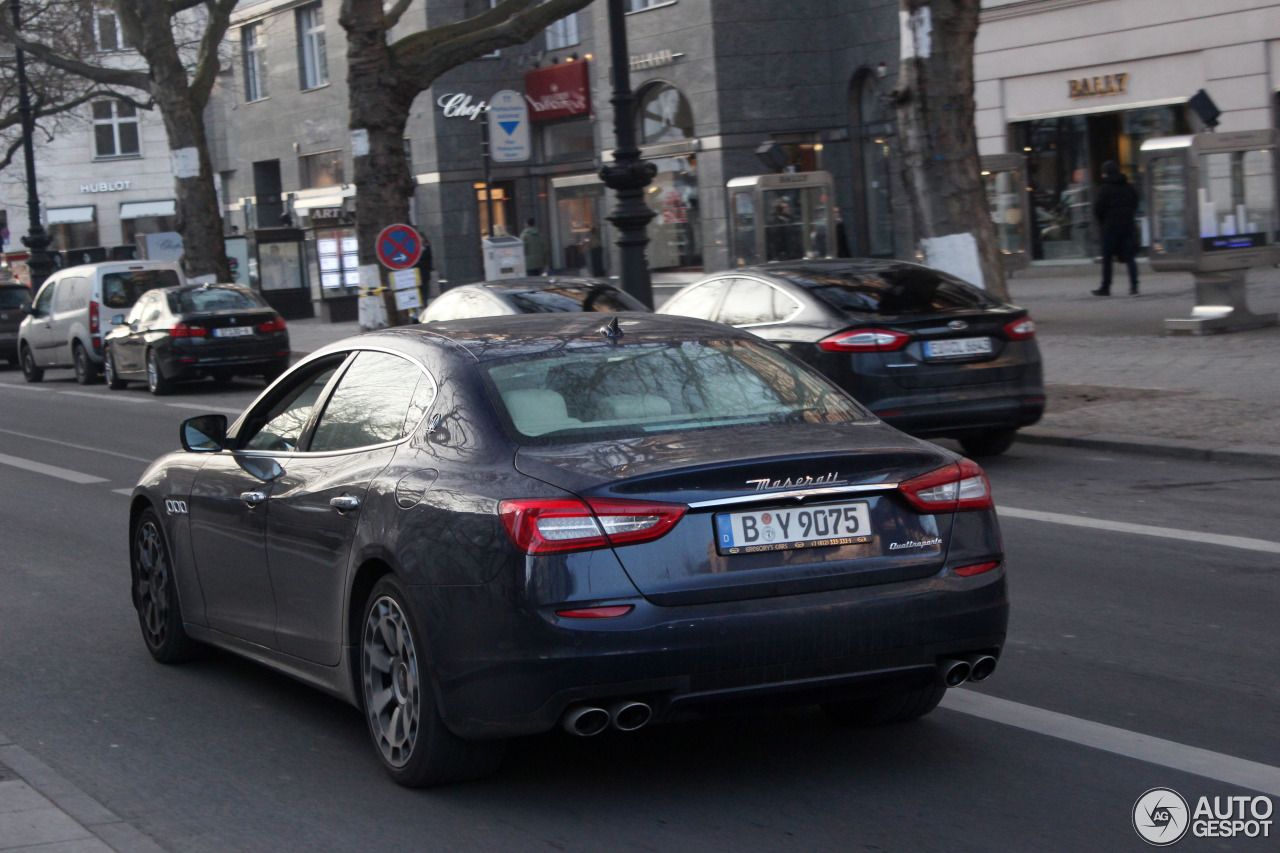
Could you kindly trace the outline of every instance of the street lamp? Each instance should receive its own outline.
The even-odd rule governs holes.
[[[15,45],[15,56],[16,72],[19,95],[19,108],[23,132],[23,148],[25,158],[29,221],[28,232],[22,241],[29,249],[28,264],[31,290],[33,294],[51,273],[53,269],[52,259],[48,253],[50,238],[41,225],[33,148],[34,122],[27,84],[24,51]],[[20,0],[10,0],[14,30],[21,30]]]
[[[617,242],[621,257],[620,277],[623,290],[649,307],[653,307],[652,286],[645,251],[649,239],[646,228],[654,213],[644,201],[644,188],[650,184],[656,172],[656,165],[642,160],[637,146],[634,116],[634,95],[630,87],[629,62],[624,4],[622,0],[608,0],[608,9],[613,82],[614,129],[616,142],[612,162],[601,169],[600,176],[605,185],[616,192],[617,204],[609,219],[620,233]]]

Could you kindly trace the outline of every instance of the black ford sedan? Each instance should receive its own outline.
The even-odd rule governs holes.
[[[969,455],[999,455],[1012,445],[1017,429],[1040,420],[1045,402],[1040,353],[1034,338],[1036,326],[1026,310],[998,301],[977,288],[939,270],[901,261],[860,259],[781,262],[718,273],[685,287],[657,310],[662,313],[711,319],[747,330],[788,350],[791,354],[828,376],[886,422],[915,435],[957,438]]]
[[[192,418],[181,427],[184,448],[151,464],[134,490],[129,522],[133,597],[146,646],[161,663],[187,660],[205,644],[235,651],[362,708],[381,763],[403,785],[425,785],[475,778],[495,770],[506,738],[562,728],[578,737],[778,702],[820,704],[837,725],[911,720],[932,710],[949,687],[990,676],[1004,642],[1008,607],[1003,553],[988,482],[979,465],[885,425],[817,373],[765,342],[720,324],[649,314],[575,314],[480,319],[379,331],[332,344],[292,367],[231,424],[220,414]]]
[[[202,284],[158,288],[143,294],[126,315],[115,315],[111,320],[113,327],[104,338],[104,376],[109,388],[120,390],[132,380],[143,380],[154,395],[169,394],[175,382],[210,377],[222,381],[237,376],[261,376],[269,382],[281,374],[291,361],[286,321],[257,294],[243,286],[232,284]]]

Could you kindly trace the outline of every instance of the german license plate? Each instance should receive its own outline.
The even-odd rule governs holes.
[[[947,357],[988,354],[993,351],[992,342],[990,337],[980,337],[933,341],[925,341],[924,346],[924,353],[926,357]]]
[[[714,516],[717,539],[717,549],[722,555],[856,544],[871,541],[872,533],[868,502],[860,501],[823,506],[784,508],[718,514]]]
[[[216,328],[212,331],[215,337],[241,337],[254,335],[254,328],[251,326],[241,326],[239,327],[230,327]]]

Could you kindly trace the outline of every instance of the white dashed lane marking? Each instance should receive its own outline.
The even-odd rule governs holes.
[[[7,465],[24,470],[49,476],[79,484],[87,484],[108,482],[106,478],[99,477],[43,463],[11,456],[0,454],[0,464]]]
[[[1267,540],[1122,522],[1056,513],[1001,506],[996,511],[1002,517],[1032,520],[1056,524],[1183,541],[1276,554],[1280,554],[1280,542]]]

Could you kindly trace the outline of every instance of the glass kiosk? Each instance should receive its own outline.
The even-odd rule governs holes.
[[[816,171],[749,176],[733,179],[727,183],[732,244],[731,253],[735,266],[753,265],[770,261],[836,257],[837,241],[832,206],[834,199],[833,179],[829,172]]]
[[[1196,304],[1189,318],[1165,320],[1169,334],[1208,334],[1277,325],[1277,314],[1252,314],[1246,302],[1245,280],[1248,268],[1275,265],[1280,259],[1280,250],[1277,246],[1276,160],[1280,131],[1264,130],[1227,133],[1208,133],[1148,140],[1141,147],[1142,166],[1146,174],[1151,233],[1150,264],[1157,271],[1192,271],[1195,280]]]

